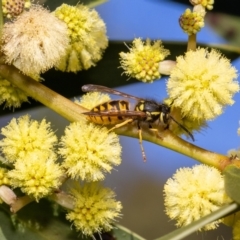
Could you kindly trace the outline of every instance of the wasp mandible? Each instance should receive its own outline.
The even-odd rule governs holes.
[[[131,122],[136,121],[137,123],[139,135],[139,141],[144,161],[146,161],[146,157],[144,149],[142,145],[142,135],[141,122],[145,122],[148,123],[151,130],[157,132],[159,129],[152,128],[151,124],[158,122],[163,124],[166,126],[165,129],[169,127],[170,121],[171,119],[182,128],[191,138],[194,142],[194,138],[187,128],[186,128],[171,116],[171,107],[166,104],[162,103],[158,103],[152,100],[148,100],[136,97],[113,89],[104,86],[98,85],[89,84],[82,86],[82,92],[102,92],[120,96],[126,98],[133,99],[137,102],[134,108],[134,110],[130,110],[130,105],[129,101],[123,100],[111,100],[107,102],[100,104],[96,106],[88,112],[82,113],[88,116],[89,120],[97,124],[108,125],[116,125],[109,130],[110,131],[123,126]]]

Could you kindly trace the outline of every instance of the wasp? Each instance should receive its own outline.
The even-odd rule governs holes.
[[[158,103],[152,100],[148,100],[136,97],[113,89],[104,86],[98,85],[89,84],[82,86],[82,92],[102,92],[106,93],[120,96],[126,98],[135,100],[136,104],[134,110],[130,110],[130,105],[129,101],[123,100],[111,100],[107,102],[100,104],[96,106],[88,112],[84,112],[83,114],[87,115],[88,119],[93,122],[97,124],[108,125],[115,125],[108,131],[111,131],[115,129],[123,126],[128,123],[136,121],[137,123],[139,135],[139,141],[144,161],[146,161],[146,157],[142,143],[142,134],[141,123],[148,123],[150,130],[157,132],[159,129],[152,128],[152,124],[158,122],[164,125],[166,130],[168,128],[171,120],[180,126],[191,138],[194,142],[194,136],[184,126],[174,119],[171,115],[171,108],[169,105],[162,103]]]

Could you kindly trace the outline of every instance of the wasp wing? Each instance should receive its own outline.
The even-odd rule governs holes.
[[[91,84],[86,84],[88,85],[83,85],[82,87],[82,91],[85,92],[103,92],[115,95],[121,96],[127,98],[133,99],[139,101],[144,100],[141,98],[139,98],[126,93],[121,92],[104,86]]]
[[[117,116],[124,118],[131,118],[135,120],[135,119],[139,119],[139,120],[143,119],[147,117],[147,114],[145,112],[137,111],[131,111],[128,110],[124,111],[96,111],[84,112],[83,114],[85,115],[99,117],[103,116],[114,117],[119,117]]]

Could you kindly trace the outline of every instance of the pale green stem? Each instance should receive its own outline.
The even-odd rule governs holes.
[[[193,34],[189,36],[188,39],[187,51],[191,51],[189,50],[195,51],[196,49],[197,42],[196,41],[196,34]]]
[[[14,66],[4,65],[0,65],[0,75],[9,80],[10,82],[18,87],[37,100],[58,113],[62,116],[70,121],[77,121],[83,118],[82,112],[87,110],[67,99],[28,77],[21,74]],[[143,131],[142,133],[143,139],[154,143],[173,150],[180,153],[195,159],[201,162],[209,165],[214,166],[220,170],[224,170],[225,166],[229,164],[231,160],[227,157],[223,155],[203,149],[188,142],[175,135],[171,131],[160,129],[159,132],[160,136],[157,136],[151,131],[147,127],[143,127]],[[138,129],[136,124],[128,124],[118,129],[116,129],[116,133],[122,135],[138,138]],[[80,91],[80,85],[79,88]]]
[[[4,65],[0,65],[0,73],[4,78],[8,79],[11,83],[19,88],[24,91],[28,95],[37,100],[46,106],[65,118],[70,121],[77,121],[82,119],[84,117],[80,113],[88,110],[76,104],[57,93],[48,88],[40,83],[35,81],[28,77],[20,73],[18,69],[13,66],[2,64]],[[79,93],[80,91],[80,85],[79,87]]]
[[[202,163],[215,167],[221,171],[229,164],[231,163],[231,160],[226,156],[213,152],[206,150],[195,145],[182,139],[173,133],[169,130],[161,130],[158,136],[146,127],[144,127],[143,132],[143,139],[156,144],[167,148],[185,155],[190,157]],[[138,130],[136,126],[127,127],[123,127],[116,130],[115,132],[120,135],[123,135],[131,137],[138,138]]]

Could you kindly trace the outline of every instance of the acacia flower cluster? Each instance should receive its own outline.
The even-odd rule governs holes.
[[[38,201],[39,199],[49,195],[62,184],[61,179],[64,173],[59,164],[56,163],[56,156],[52,155],[52,156],[47,157],[40,153],[36,154],[37,153],[33,153],[29,155],[22,160],[19,160],[14,163],[14,169],[9,171],[8,175],[10,179],[11,186],[16,188],[19,187],[23,193],[25,193],[30,196],[31,196]]]
[[[71,178],[76,179],[80,178],[80,179],[88,181],[98,181],[104,179],[104,172],[110,172],[113,166],[118,166],[121,162],[121,147],[117,136],[114,132],[109,133],[107,128],[97,126],[91,123],[89,123],[84,120],[83,121],[75,122],[69,125],[65,130],[65,135],[61,139],[61,147],[59,148],[59,152],[62,156],[64,160],[62,166],[66,169],[67,173]]]
[[[209,10],[212,10],[213,8],[214,0],[190,0],[190,3],[193,5],[200,5]]]
[[[0,186],[3,185],[9,185],[10,181],[9,180],[8,173],[7,175],[8,172],[6,168],[4,168],[0,167]]]
[[[130,52],[126,53],[122,52],[120,54],[120,62],[125,74],[138,80],[145,82],[152,82],[157,79],[161,78],[160,71],[160,62],[164,60],[170,53],[166,48],[165,50],[160,40],[155,41],[152,45],[150,39],[147,39],[145,44],[139,37],[132,42],[132,48],[128,47]]]
[[[1,133],[4,137],[0,142],[0,147],[1,151],[4,155],[7,162],[10,163],[14,163],[17,161],[23,161],[27,158],[33,154],[40,154],[45,160],[49,157],[53,157],[55,155],[54,151],[54,147],[57,142],[57,137],[52,131],[50,127],[50,123],[47,123],[44,118],[40,123],[35,120],[31,120],[29,115],[25,115],[17,119],[13,118],[7,126],[1,129]]]
[[[240,213],[239,211],[235,213],[228,216],[223,219],[223,222],[224,224],[233,228],[232,232],[233,234],[233,238],[231,239],[235,240],[236,238],[236,240],[240,239]]]
[[[19,15],[25,10],[23,9],[29,9],[31,5],[31,1],[29,0],[3,0],[2,3],[2,7],[3,15],[10,19]]]
[[[191,168],[182,168],[178,169],[176,173],[166,183],[164,187],[166,214],[172,219],[176,220],[178,222],[176,224],[178,227],[185,226],[200,218],[205,216],[216,210],[225,204],[229,203],[232,201],[226,194],[224,190],[224,182],[223,177],[219,171],[213,167],[211,167],[204,165],[197,165]],[[209,230],[217,228],[219,224],[223,220],[218,220],[213,222],[206,225],[202,230]]]
[[[94,234],[112,230],[112,224],[120,215],[121,203],[115,200],[115,193],[107,188],[103,188],[98,181],[104,180],[106,174],[121,163],[121,148],[117,135],[106,128],[87,121],[84,117],[66,127],[64,135],[58,140],[49,123],[44,119],[39,122],[33,120],[27,115],[13,120],[1,130],[0,150],[2,155],[0,170],[0,203],[4,202],[14,209],[21,209],[13,206],[20,198],[15,193],[15,188],[20,189],[27,204],[34,200],[38,202],[41,198],[48,198],[68,210],[66,217],[82,234],[94,238]],[[192,144],[185,145],[169,131],[178,134],[187,133],[192,137],[191,132],[205,126],[206,120],[212,120],[223,112],[225,106],[234,104],[233,95],[239,91],[239,85],[237,81],[237,71],[224,56],[217,51],[200,48],[196,49],[196,34],[204,25],[205,9],[212,10],[214,0],[190,0],[194,10],[187,9],[179,21],[181,27],[189,35],[188,52],[183,56],[177,57],[176,61],[164,60],[170,53],[159,40],[152,42],[149,38],[145,42],[138,38],[133,41],[128,53],[120,52],[120,62],[125,74],[148,84],[160,78],[162,74],[170,75],[167,84],[168,98],[165,103],[171,106],[168,130],[164,132],[162,142],[168,146],[173,141],[174,148],[178,144],[196,156],[195,148]],[[106,33],[106,26],[96,11],[79,4],[75,6],[63,4],[52,13],[36,4],[25,13],[24,8],[30,8],[30,0],[3,0],[3,13],[8,18],[16,18],[11,22],[5,23],[2,33],[1,48],[5,62],[14,65],[23,73],[39,81],[41,73],[53,67],[61,71],[76,72],[96,65],[108,44]],[[217,169],[204,165],[198,165],[191,168],[180,168],[164,186],[166,214],[180,227],[185,226],[213,212],[232,201],[225,193],[223,176]],[[25,93],[18,89],[6,79],[0,78],[0,104],[4,102],[7,107],[19,107],[28,97]],[[82,99],[74,102],[90,110],[102,103],[110,100],[108,95],[94,92],[84,95]],[[198,230],[207,230],[216,229],[221,222],[233,226],[234,238],[239,238],[240,214],[227,218],[217,220]],[[141,116],[154,116],[167,117],[160,110],[156,111],[150,110],[145,115],[140,112]],[[134,118],[129,111],[129,120],[135,119],[145,122],[144,118]],[[62,186],[65,181],[68,185],[68,190]],[[232,153],[239,157],[239,150]],[[66,109],[66,117],[70,113]],[[206,157],[206,151],[202,149]]]
[[[71,189],[71,194],[74,199],[74,209],[67,214],[67,219],[72,221],[77,230],[81,231],[84,235],[91,236],[95,233],[100,233],[104,231],[110,231],[113,227],[109,224],[116,218],[120,217],[120,211],[122,207],[120,202],[114,199],[115,195],[114,192],[107,188],[104,188],[97,182],[93,183],[88,183],[83,186],[77,185],[76,188]]]
[[[24,92],[20,89],[14,86],[7,80],[0,77],[0,104],[1,104],[5,103],[5,107],[12,108],[16,108],[20,107],[23,102],[27,102],[28,101],[28,97],[25,92]]]
[[[37,200],[51,193],[53,189],[57,188],[61,183],[60,178],[62,177],[63,173],[60,167],[56,162],[56,155],[54,152],[54,146],[57,142],[57,138],[50,128],[50,124],[44,119],[39,123],[30,119],[29,115],[26,115],[17,119],[12,119],[10,123],[5,127],[1,129],[1,133],[4,137],[0,142],[1,151],[4,155],[6,163],[13,165],[13,169],[8,172],[7,176],[9,177],[10,185],[15,188],[18,187],[25,193],[33,197]]]
[[[213,48],[211,51],[203,48],[199,48],[195,51],[189,51],[183,56],[177,57],[176,64],[171,73],[170,77],[167,82],[167,90],[174,107],[179,107],[181,110],[182,116],[187,116],[193,120],[201,121],[204,120],[212,120],[223,112],[223,108],[227,105],[232,105],[234,102],[233,97],[239,90],[239,85],[236,80],[237,76],[237,70],[231,65],[230,61]]]
[[[189,35],[195,34],[201,30],[204,26],[204,21],[205,11],[196,12],[191,12],[191,10],[190,9],[186,9],[184,13],[181,16],[179,20],[179,23],[184,32],[188,34]]]
[[[56,192],[61,192],[60,190],[64,180],[68,178],[85,180],[90,182],[104,179],[104,172],[110,172],[113,165],[119,165],[121,161],[120,155],[122,150],[116,133],[108,133],[108,129],[89,124],[84,120],[73,123],[66,128],[65,134],[61,140],[59,151],[63,158],[63,163],[58,163],[58,153],[55,149],[57,143],[57,139],[50,126],[45,119],[39,122],[30,119],[29,114],[16,119],[12,119],[8,125],[1,129],[1,133],[4,137],[0,142],[0,149],[4,157],[2,164],[8,165],[9,170],[0,167],[0,200],[12,205],[17,198],[11,188],[20,188],[23,193],[38,202],[42,198],[51,196]],[[111,230],[113,221],[120,216],[121,204],[114,199],[115,195],[111,190],[102,187],[97,183],[79,185],[80,183],[75,182],[70,189],[67,199],[71,200],[68,205],[70,208],[60,202],[59,204],[68,209],[67,219],[73,222],[77,230],[81,231],[85,235],[91,236],[95,233],[99,233],[104,230]],[[6,193],[9,197],[5,197]]]
[[[66,25],[47,10],[38,5],[34,5],[30,10],[19,15],[13,22],[5,23],[4,25],[2,38],[3,42],[2,50],[5,55],[7,63],[15,65],[19,69],[25,74],[29,76],[35,76],[55,66],[60,60],[62,56],[64,56],[69,45],[69,39],[67,33],[67,29]]]
[[[68,31],[68,35],[70,39],[70,44],[65,55],[61,59],[61,61],[57,64],[57,68],[62,71],[72,72],[76,72],[85,69],[87,69],[94,65],[102,58],[102,54],[105,49],[108,45],[108,40],[106,34],[106,29],[105,24],[94,9],[91,10],[85,6],[79,4],[76,6],[70,6],[66,4],[63,4],[55,10],[54,13],[55,16],[66,24]]]

